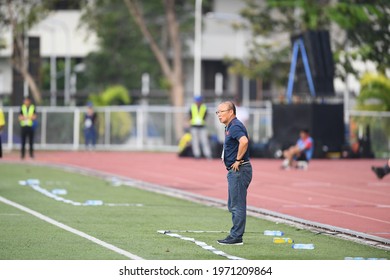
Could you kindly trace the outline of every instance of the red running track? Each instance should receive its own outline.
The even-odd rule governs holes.
[[[312,221],[348,229],[384,238],[390,239],[390,175],[379,181],[370,169],[371,165],[383,165],[386,160],[313,160],[307,171],[299,170],[291,170],[285,171],[280,169],[281,161],[268,159],[252,159],[253,179],[248,192],[248,205],[273,211]],[[196,160],[192,158],[178,158],[176,154],[170,153],[112,152],[37,152],[37,162],[61,164],[92,169],[161,185],[214,198],[226,200],[227,194],[226,170],[220,160]],[[17,153],[5,155],[5,160],[20,161]]]

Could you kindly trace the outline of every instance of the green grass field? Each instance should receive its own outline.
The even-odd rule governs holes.
[[[231,228],[231,217],[228,211],[126,186],[113,186],[111,182],[98,178],[64,171],[59,169],[29,165],[1,163],[0,168],[0,196],[6,199],[26,207],[50,218],[145,259],[166,260],[178,259],[185,260],[193,260],[226,259],[190,242],[158,233],[157,230],[177,230],[181,231],[194,230],[207,231],[202,233],[180,232],[182,236],[194,238],[230,255],[252,260],[283,260],[294,259],[323,260],[330,259],[335,260],[347,257],[382,258],[390,259],[390,251],[383,250],[326,235],[319,234],[253,217],[248,217],[243,246],[223,246],[215,241],[228,235],[224,232]],[[0,201],[0,260],[77,260],[126,259],[125,256],[49,223]],[[54,189],[66,189],[67,194],[57,196],[76,202],[83,203],[88,200],[102,200],[105,204],[97,206],[77,206],[54,199],[18,182],[29,179],[39,179],[40,187],[50,192]],[[273,244],[271,236],[263,236],[263,230],[280,230],[285,232],[285,237],[290,237],[297,243],[314,243],[315,250],[293,250],[290,244]],[[105,203],[112,203],[116,206],[109,206]]]

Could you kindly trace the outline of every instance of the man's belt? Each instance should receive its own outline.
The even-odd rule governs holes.
[[[241,163],[240,164],[239,166],[245,165],[250,163],[250,161],[245,161]],[[232,169],[231,165],[230,167],[226,167],[226,168],[228,171]]]

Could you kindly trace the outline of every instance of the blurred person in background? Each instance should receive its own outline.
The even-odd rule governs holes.
[[[247,127],[250,115],[249,116],[249,111],[247,107],[243,106],[240,101],[239,98],[235,98],[236,114],[237,118],[243,123],[245,127]]]
[[[87,105],[87,111],[84,116],[84,128],[85,146],[88,151],[88,149],[90,150],[95,149],[97,138],[97,132],[96,128],[97,122],[97,115],[95,111],[94,110],[92,102],[88,102]]]
[[[382,167],[383,166],[372,166],[371,168],[372,170],[376,175],[378,179],[381,179],[387,175],[390,174],[390,159],[389,159],[386,164]]]
[[[191,106],[189,114],[189,119],[191,130],[190,128],[192,139],[192,149],[194,157],[198,159],[201,157],[201,149],[202,147],[203,154],[206,158],[210,159],[212,158],[210,145],[208,137],[208,134],[206,126],[207,108],[206,104],[203,103],[203,99],[201,96],[197,96],[194,98],[194,102]]]
[[[34,150],[33,146],[34,142],[34,127],[37,116],[36,113],[36,108],[34,104],[32,104],[30,97],[26,97],[20,109],[19,116],[18,118],[20,123],[21,129],[21,159],[25,159],[25,146],[28,137],[29,143],[29,152],[30,158],[34,158]]]
[[[309,133],[309,129],[300,129],[300,136],[295,145],[294,145],[287,149],[283,151],[284,160],[282,164],[282,169],[287,169],[291,167],[307,168],[307,164],[311,159],[313,154],[314,148],[313,140]],[[305,164],[303,166],[298,166],[296,162]]]

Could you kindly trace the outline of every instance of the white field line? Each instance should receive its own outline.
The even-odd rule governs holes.
[[[114,206],[135,207],[141,207],[145,205],[138,203],[104,203],[103,201],[99,200],[88,200],[84,203],[72,201],[73,200],[66,199],[58,195],[43,188],[39,185],[39,180],[35,180],[37,181],[31,184],[26,181],[19,181],[19,184],[23,186],[28,186],[32,188],[34,190],[44,195],[57,201],[63,202],[75,206],[100,206],[104,205],[114,207]]]
[[[142,258],[129,252],[119,248],[113,245],[103,241],[71,227],[57,221],[42,214],[19,204],[9,200],[1,196],[0,197],[0,201],[32,215],[46,222],[72,233],[84,238],[97,244],[110,250],[134,260],[142,260]]]
[[[180,235],[176,233],[174,233],[175,231],[163,230],[158,230],[157,232],[165,235],[180,239],[185,241],[189,241],[194,243],[198,246],[199,246],[203,249],[208,251],[212,253],[226,258],[232,260],[246,260],[244,259],[236,256],[230,255],[226,253],[211,246],[204,242],[196,240],[196,239]],[[209,231],[176,231],[177,232],[194,232],[198,233],[207,232]],[[210,231],[213,232],[215,231]]]

